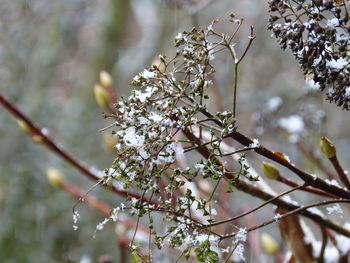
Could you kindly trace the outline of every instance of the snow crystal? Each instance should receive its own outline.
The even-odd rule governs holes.
[[[235,261],[245,261],[244,252],[244,245],[242,244],[238,244],[233,254],[233,259],[234,257]]]
[[[144,145],[145,140],[144,136],[141,136],[136,133],[136,128],[133,126],[125,130],[126,134],[125,134],[123,139],[126,145],[129,146],[140,147]]]
[[[146,79],[153,78],[155,78],[157,76],[156,72],[152,72],[147,70],[145,70],[139,75],[142,77]]]
[[[339,20],[336,18],[331,19],[327,20],[327,26],[331,28],[335,28],[335,27],[339,26]]]
[[[73,230],[76,231],[78,228],[77,223],[80,217],[80,215],[78,211],[74,211],[73,216],[73,224],[74,222],[73,226]]]
[[[249,147],[253,148],[261,146],[260,145],[260,144],[258,139],[254,138],[253,141],[254,142],[250,144]]]
[[[289,195],[284,195],[286,196],[282,196],[282,199],[285,201],[295,205],[299,205],[299,203],[293,200]]]
[[[313,80],[314,79],[308,79],[310,80],[306,80],[306,84],[304,88],[304,89],[306,92],[310,91],[310,92],[314,91],[318,91],[320,89],[320,85]]]
[[[329,215],[330,214],[334,214],[334,213],[338,214],[342,214],[343,212],[343,211],[339,204],[337,203],[333,205],[334,206],[328,207],[326,208]]]
[[[177,40],[185,39],[184,35],[182,33],[178,33],[175,38]]]
[[[336,69],[342,69],[347,65],[350,63],[346,60],[348,59],[342,58],[340,58],[337,60],[332,59],[331,61],[327,61],[326,65],[331,68]]]
[[[160,115],[153,112],[152,112],[149,118],[153,121],[155,122],[159,122],[163,120],[163,117]]]
[[[277,221],[282,217],[281,214],[277,213],[274,215],[274,220]]]
[[[340,184],[334,179],[330,179],[332,180],[328,179],[325,179],[325,181],[329,184],[339,187],[341,187]]]
[[[139,90],[135,90],[135,97],[139,99],[141,103],[147,102],[145,101],[152,96],[153,92],[151,89],[149,89],[145,91],[144,92]]]
[[[184,154],[184,150],[181,144],[177,144],[176,148],[175,149],[175,153],[178,155],[183,155]]]
[[[350,98],[350,87],[347,87],[345,90],[345,97]]]
[[[144,149],[142,148],[138,150],[139,155],[144,159],[148,159],[150,156],[150,154]]]
[[[236,235],[235,236],[235,242],[239,241],[244,242],[246,241],[247,237],[247,232],[246,228],[240,228]]]

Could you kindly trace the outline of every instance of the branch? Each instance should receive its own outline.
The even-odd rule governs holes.
[[[304,212],[301,214],[306,215],[303,213],[308,211],[305,211],[309,208],[326,205],[328,204],[339,203],[350,203],[350,199],[338,199],[334,200],[329,200],[311,204],[306,206],[300,207],[299,207],[284,214],[279,216],[278,219],[272,219],[255,226],[251,227],[246,230],[248,232],[255,230],[273,223],[277,222],[282,219],[297,213],[302,212]],[[332,229],[335,231],[344,235],[348,237],[350,237],[350,231],[347,230],[340,227],[342,229]],[[229,235],[223,237],[223,239],[230,238],[234,237],[237,233]],[[339,227],[328,220],[325,221],[332,223],[334,227],[338,228]]]
[[[34,124],[32,120],[23,113],[13,104],[9,101],[0,93],[0,103],[16,118],[21,120],[30,128],[30,132],[34,135],[40,136],[45,146],[51,150],[52,152],[56,154],[69,163],[77,169],[84,175],[96,182],[101,182],[101,178],[95,174],[87,168],[82,165],[72,156],[59,147],[55,142],[42,132],[40,128]],[[141,196],[139,194],[131,192],[126,190],[120,189],[114,185],[110,186],[103,185],[105,188],[111,190],[115,193],[125,197],[134,197],[140,200]],[[145,198],[141,200],[144,202],[148,202],[149,201]],[[151,204],[158,205],[157,202],[152,201]]]
[[[265,157],[278,163],[292,171],[302,179],[306,184],[330,193],[341,198],[350,199],[350,192],[337,186],[326,183],[325,181],[317,177],[311,175],[301,170],[285,159],[280,156],[275,154],[271,151],[263,146],[260,146],[255,152]],[[245,146],[248,146],[253,143],[253,140],[247,137],[239,132],[236,131],[231,134],[232,138],[240,143]]]
[[[341,181],[346,187],[349,191],[350,189],[350,183],[346,173],[345,173],[343,168],[341,166],[337,157],[337,155],[336,155],[333,157],[329,158],[329,159],[334,167]]]
[[[238,182],[234,186],[239,190],[244,192],[252,196],[257,197],[266,201],[273,199],[271,203],[285,209],[289,211],[295,211],[314,221],[319,224],[320,224],[348,237],[350,237],[350,231],[336,224],[331,221],[309,211],[305,211],[304,207],[300,207],[280,199],[274,199],[274,196],[242,180],[238,179],[233,176],[232,172],[226,171],[224,176],[228,179],[234,179]],[[217,165],[224,166],[219,160],[210,156],[210,152],[207,147],[203,146],[197,149],[197,150],[204,158],[213,160]],[[199,139],[195,136],[188,130],[184,130],[183,132],[186,137],[191,140],[196,141],[199,145]],[[252,143],[252,140],[244,136],[248,140]]]

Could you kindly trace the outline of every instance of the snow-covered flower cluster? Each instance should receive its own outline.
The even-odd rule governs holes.
[[[115,158],[112,166],[102,178],[104,183],[109,184],[116,181],[123,184],[123,188],[130,188],[139,192],[142,198],[129,197],[128,209],[132,215],[140,217],[147,215],[156,245],[161,248],[165,242],[171,247],[194,249],[198,259],[210,257],[217,263],[218,255],[214,250],[218,250],[219,237],[212,233],[191,217],[195,216],[204,224],[218,216],[212,200],[197,194],[198,190],[185,186],[197,177],[210,180],[217,184],[227,175],[224,167],[218,160],[223,156],[219,145],[236,129],[235,118],[231,112],[226,111],[213,114],[207,110],[206,101],[209,97],[208,90],[212,84],[210,76],[215,70],[211,63],[216,53],[226,48],[229,52],[232,38],[215,32],[213,24],[205,29],[194,29],[180,33],[175,37],[176,56],[172,60],[160,55],[161,65],[147,68],[133,79],[132,84],[135,88],[129,98],[121,98],[114,106],[113,113],[106,116],[114,122],[109,128],[116,141],[115,150]],[[183,155],[202,147],[204,143],[209,156],[193,160],[189,157],[187,166],[178,166],[175,162]],[[164,211],[164,221],[169,223],[167,227],[157,231],[157,226],[153,225],[152,212]],[[242,176],[252,180],[247,171],[249,167],[243,163],[244,155],[237,161],[241,168],[237,173],[232,172],[231,178]],[[96,227],[100,231],[111,218],[107,218]],[[202,132],[210,136],[209,142],[203,141]],[[229,182],[234,185],[235,180]],[[192,132],[197,129],[199,133]]]
[[[273,31],[274,36],[278,39],[280,44],[283,49],[290,48],[307,77],[312,79],[315,87],[319,87],[320,90],[326,90],[328,99],[344,109],[348,110],[350,105],[350,98],[349,93],[350,81],[348,77],[350,70],[349,45],[350,38],[349,33],[350,28],[348,22],[349,16],[345,2],[341,1],[321,0],[316,1],[306,0],[287,1],[281,0],[274,0],[269,3],[270,10],[269,29]]]
[[[183,154],[182,146],[173,138],[176,134],[189,128],[197,123],[198,115],[206,111],[205,99],[208,99],[207,90],[212,84],[208,75],[214,70],[210,62],[214,57],[214,53],[219,49],[218,39],[214,42],[208,40],[209,36],[213,34],[212,30],[194,29],[190,32],[179,33],[175,39],[175,46],[179,48],[176,57],[169,64],[164,57],[160,55],[160,60],[166,70],[165,72],[154,66],[143,71],[134,78],[132,84],[137,87],[129,98],[118,101],[115,106],[115,112],[112,117],[116,120],[114,127],[113,134],[117,142],[116,147],[116,156],[113,167],[114,171],[110,172],[105,179],[112,178],[123,182],[125,189],[135,183],[139,189],[158,192],[157,180],[175,161],[176,154]],[[225,127],[223,134],[233,131],[235,127],[230,114],[220,114],[219,119]]]

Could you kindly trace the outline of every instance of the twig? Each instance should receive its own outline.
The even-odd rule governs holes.
[[[316,188],[322,189],[323,191],[328,192],[332,194],[341,198],[346,198],[346,199],[350,198],[350,192],[334,185],[329,184],[320,178],[311,175],[301,170],[285,159],[280,156],[275,154],[268,149],[261,145],[255,152],[267,158],[276,162],[287,168],[293,172],[297,175],[307,184]],[[232,138],[237,141],[243,145],[248,147],[249,145],[253,143],[253,140],[249,138],[241,133],[236,131],[231,134]]]
[[[62,158],[76,168],[86,176],[98,183],[101,179],[98,175],[95,174],[87,168],[82,165],[72,156],[58,146],[55,142],[42,132],[42,130],[34,124],[32,120],[30,119],[23,113],[13,104],[9,101],[0,93],[0,103],[14,116],[18,119],[23,121],[29,126],[32,133],[39,136],[43,139],[44,145],[46,146],[53,152]],[[120,189],[114,185],[110,186],[104,186],[108,189],[111,189],[115,193],[125,197],[134,197],[138,199],[141,197],[139,194],[124,190]],[[157,205],[159,204],[152,200],[152,204]],[[142,201],[147,202],[147,198]]]
[[[277,222],[277,221],[287,217],[296,213],[301,212],[313,207],[321,206],[334,203],[350,203],[350,199],[337,199],[335,200],[329,200],[311,204],[306,206],[300,207],[296,209],[290,211],[284,214],[279,216],[278,219],[272,219],[258,225],[251,227],[246,230],[248,232],[255,230],[273,223]],[[350,237],[350,231],[346,229],[343,229],[344,233],[341,233],[346,236]],[[223,237],[222,239],[233,238],[236,234],[237,233],[229,235]],[[337,230],[333,229],[334,230],[338,232]],[[331,221],[326,220],[329,222]]]
[[[329,193],[322,190],[316,188],[306,187],[299,190],[307,192],[314,194],[316,194],[322,196],[329,197],[333,198],[337,196],[334,195]],[[276,180],[286,185],[293,187],[297,187],[298,185],[297,183],[291,180],[280,175]]]
[[[293,211],[295,210],[305,216],[311,219],[317,223],[334,230],[335,231],[348,237],[350,237],[350,231],[336,224],[329,220],[327,220],[318,215],[311,212],[300,209],[303,208],[279,199],[274,199],[271,203],[276,205],[281,208],[283,208],[289,211]],[[274,198],[274,196],[246,182],[242,180],[233,177],[232,172],[226,171],[224,176],[228,179],[236,179],[236,184],[234,185],[237,189],[246,193],[252,196],[257,197],[266,201]],[[222,166],[221,162],[215,158],[211,158],[208,148],[204,146],[197,149],[198,153],[200,153],[206,159],[210,158],[218,165]],[[183,132],[187,138],[194,141],[198,141],[198,138],[193,135],[190,131],[184,130]],[[244,136],[249,141],[248,145],[252,143],[252,140]]]
[[[320,178],[311,175],[303,171],[298,168],[293,164],[284,158],[281,157],[281,155],[275,153],[265,147],[261,145],[254,151],[257,153],[284,166],[293,172],[299,177],[307,184],[316,188],[322,189],[322,190],[330,193],[338,197],[347,199],[350,198],[350,191],[341,188],[326,182]],[[247,147],[253,143],[253,140],[248,137],[237,131],[233,131],[230,135],[231,138],[238,142]],[[213,118],[212,114],[206,110],[201,110],[202,114],[209,118]],[[221,121],[217,120],[214,122],[220,127],[222,127]]]
[[[113,208],[90,195],[88,195],[83,191],[77,187],[71,184],[69,184],[65,182],[62,186],[62,189],[76,197],[81,200],[85,203],[94,208],[103,214],[110,217],[112,210],[113,212]],[[132,229],[136,226],[136,222],[133,220],[122,217],[118,219],[117,223],[118,222],[124,225],[127,229]],[[142,232],[146,233],[148,232],[148,228],[147,228],[142,225],[139,227]]]
[[[348,190],[350,190],[350,183],[348,178],[344,170],[341,166],[337,157],[337,155],[334,155],[334,157],[330,158],[329,159],[334,167],[342,183],[345,185]]]
[[[226,223],[230,222],[245,216],[256,211],[265,206],[269,204],[273,201],[281,197],[294,191],[302,189],[302,188],[306,186],[298,186],[294,188],[293,188],[278,195],[266,201],[260,205],[248,211],[234,217],[221,221],[212,223],[207,226],[211,226],[210,227]]]
[[[302,152],[306,157],[317,165],[326,175],[329,179],[336,179],[335,175],[329,170],[329,169],[322,161],[319,157],[315,155],[315,153],[305,145],[305,143],[298,141],[297,143],[296,141],[296,146],[300,152]]]
[[[325,228],[321,226],[322,238],[322,244],[319,257],[319,261],[320,263],[324,263],[324,255],[328,239],[327,233]]]

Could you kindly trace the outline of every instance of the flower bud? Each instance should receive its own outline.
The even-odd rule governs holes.
[[[49,167],[46,172],[46,175],[51,185],[57,188],[62,188],[62,187],[64,184],[64,177],[62,173],[59,170]]]
[[[44,138],[40,135],[36,134],[31,137],[31,138],[34,143],[40,144],[44,143]]]
[[[95,98],[97,102],[100,107],[104,107],[108,106],[109,102],[109,97],[108,93],[104,87],[98,84],[97,83],[94,87],[94,92]]]
[[[325,157],[329,158],[333,158],[336,154],[336,148],[332,142],[326,137],[322,137],[320,141],[320,149],[322,153],[323,153]]]
[[[262,168],[263,172],[267,178],[274,180],[278,178],[280,175],[279,169],[274,165],[266,162],[262,162]]]
[[[271,255],[277,252],[279,248],[278,244],[274,238],[268,234],[264,232],[265,233],[262,233],[260,237],[261,239],[261,243],[264,250],[266,254]]]
[[[105,71],[101,71],[100,74],[100,83],[105,87],[109,87],[113,85],[113,79],[109,73]]]
[[[31,128],[30,127],[26,122],[21,119],[18,119],[17,122],[18,126],[26,133],[30,133],[31,132]]]

